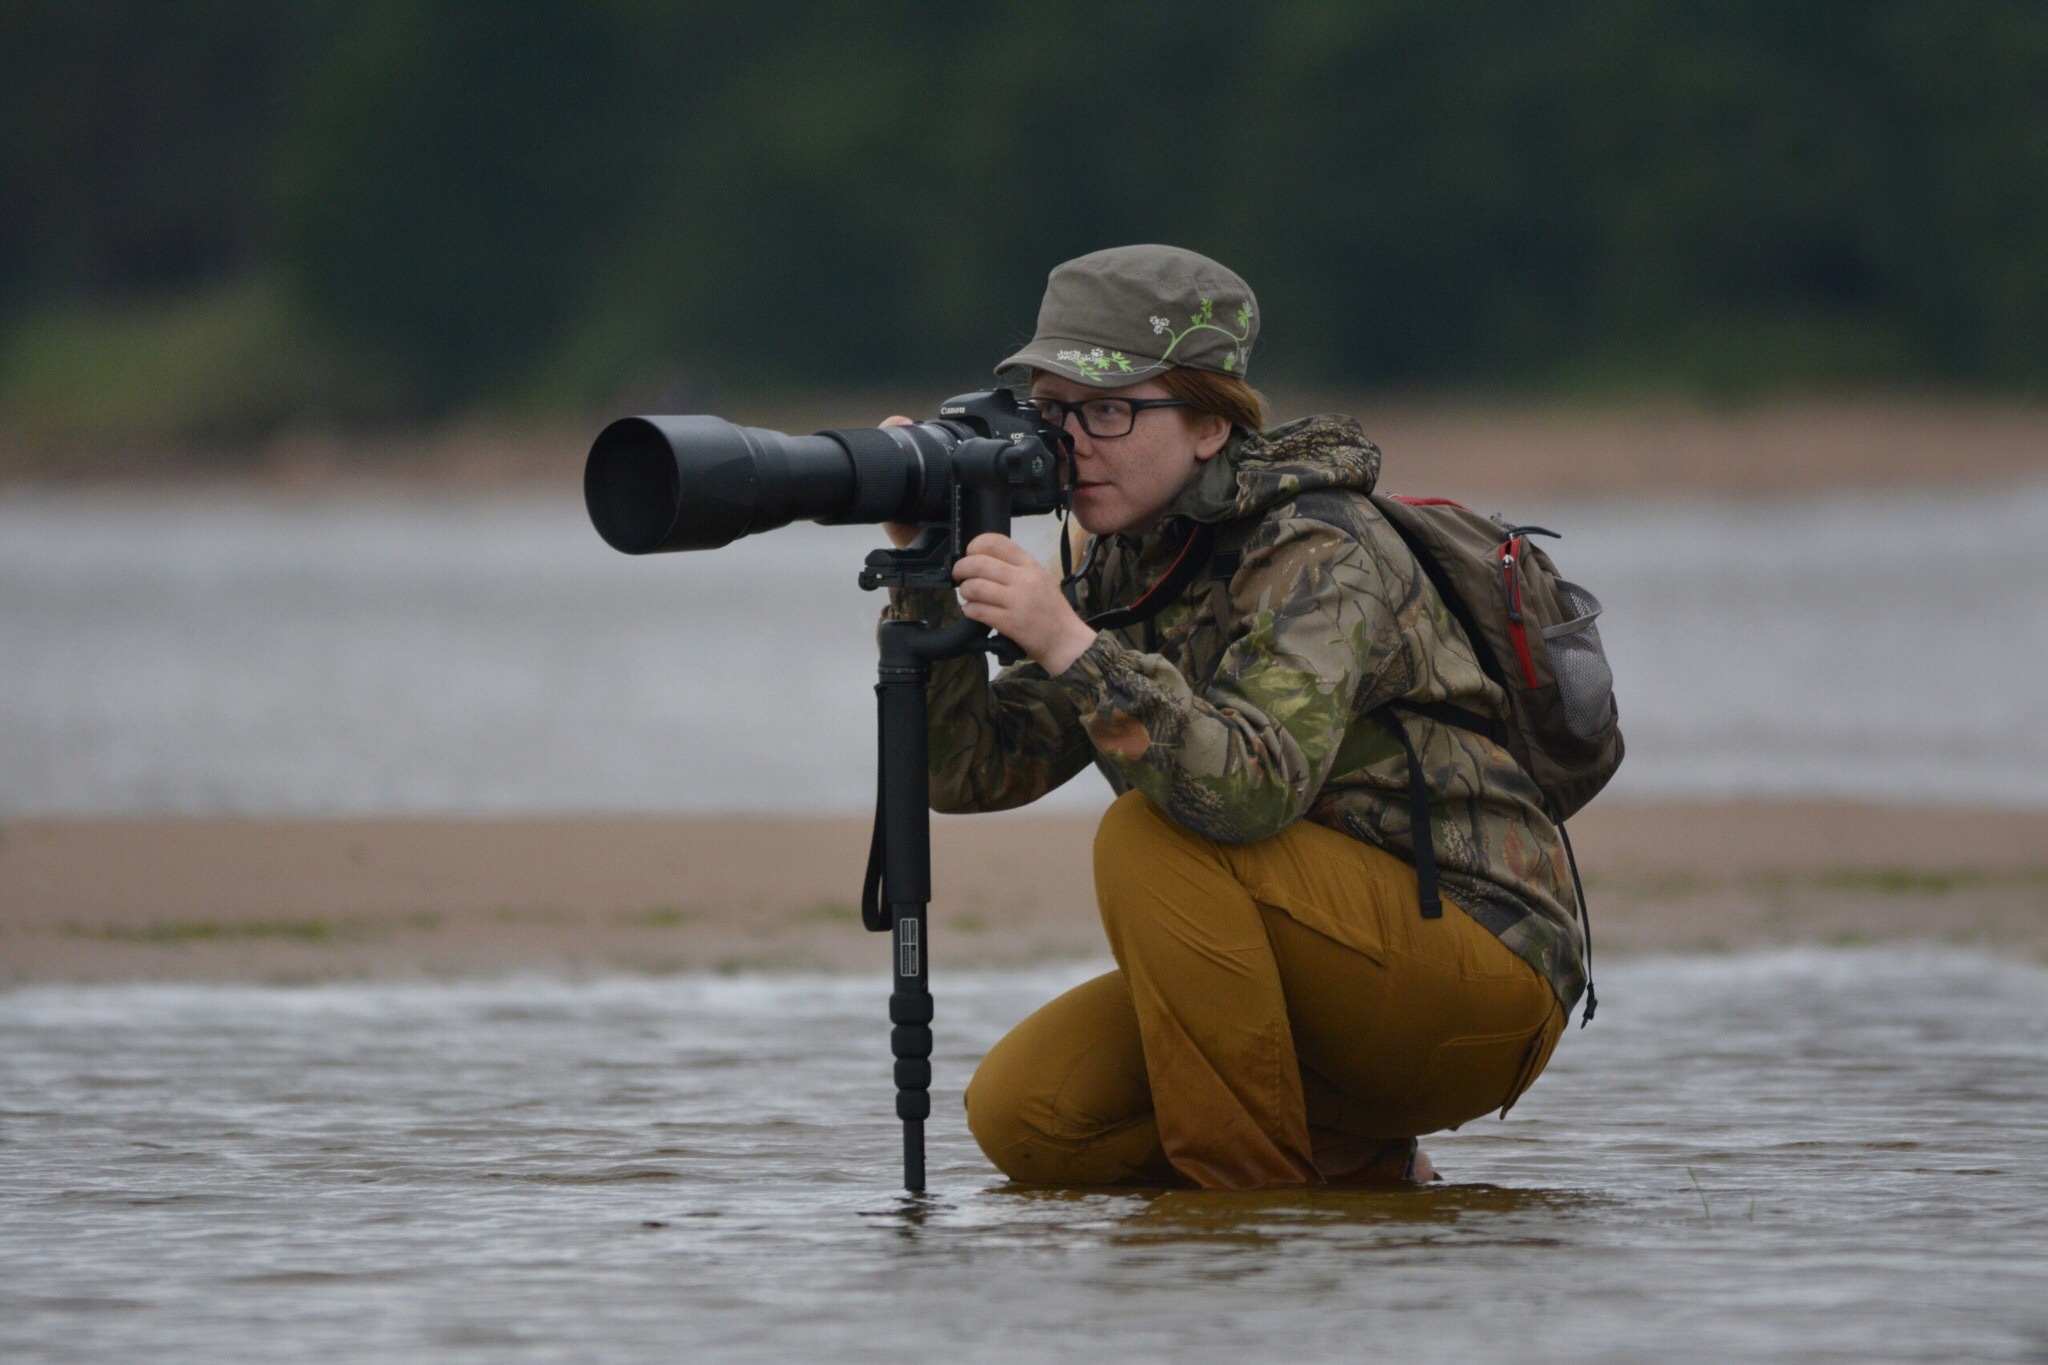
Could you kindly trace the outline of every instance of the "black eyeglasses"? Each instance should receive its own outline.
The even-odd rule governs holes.
[[[1190,403],[1175,399],[1153,399],[1137,400],[1109,397],[1093,398],[1075,402],[1034,396],[1030,401],[1035,405],[1044,421],[1053,426],[1063,428],[1070,413],[1077,418],[1083,432],[1095,439],[1112,439],[1127,435],[1133,430],[1138,413],[1150,409],[1191,407]]]

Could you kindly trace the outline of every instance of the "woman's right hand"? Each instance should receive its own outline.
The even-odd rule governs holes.
[[[898,549],[908,546],[918,533],[920,528],[914,523],[884,522],[883,529]],[[879,425],[885,427],[914,425],[913,419],[900,415],[892,415]]]

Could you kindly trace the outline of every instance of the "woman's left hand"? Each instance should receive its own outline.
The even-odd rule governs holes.
[[[966,616],[1010,638],[1053,677],[1065,672],[1095,640],[1097,632],[1087,626],[1064,598],[1051,572],[1008,536],[988,532],[974,538],[953,571]]]

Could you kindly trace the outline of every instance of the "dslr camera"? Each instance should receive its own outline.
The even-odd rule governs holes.
[[[912,425],[831,430],[800,437],[707,416],[637,416],[614,421],[599,434],[586,460],[585,503],[598,533],[615,549],[631,554],[710,549],[802,519],[827,524],[900,522],[920,525],[920,534],[907,548],[875,550],[860,575],[861,587],[952,587],[951,568],[974,536],[991,531],[1008,534],[1012,517],[1066,510],[1072,490],[1071,439],[1005,387],[955,396],[941,405],[937,418]]]

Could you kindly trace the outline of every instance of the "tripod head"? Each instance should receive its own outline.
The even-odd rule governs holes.
[[[877,549],[868,555],[858,581],[865,591],[883,587],[952,590],[952,570],[976,536],[986,533],[1009,534],[1015,506],[1056,472],[1047,463],[1060,457],[1036,436],[1017,433],[1005,438],[976,438],[963,441],[953,451],[954,476],[948,521],[926,523],[912,543],[899,549]],[[905,632],[897,632],[901,649],[915,649],[924,660],[952,657],[978,647],[987,649],[1004,665],[1024,657],[1016,643],[968,620],[944,628],[926,627],[932,634],[913,645]],[[906,626],[914,623],[892,622],[889,626]],[[889,631],[885,626],[885,659]]]

